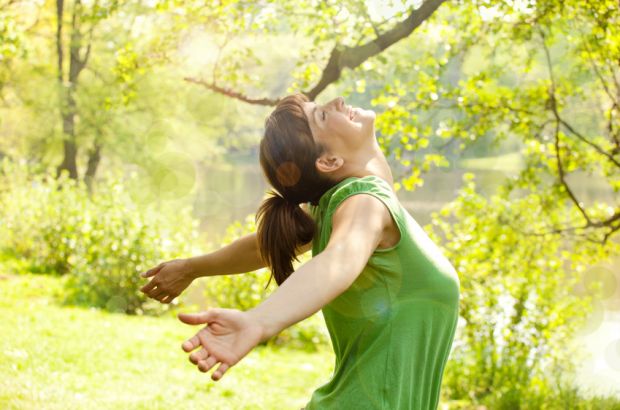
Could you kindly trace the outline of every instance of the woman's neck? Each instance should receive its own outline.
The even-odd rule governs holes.
[[[364,153],[357,158],[345,168],[341,179],[353,176],[357,177],[361,177],[369,175],[375,175],[383,179],[392,186],[394,182],[392,173],[388,162],[378,144],[377,142],[374,147],[366,153]]]

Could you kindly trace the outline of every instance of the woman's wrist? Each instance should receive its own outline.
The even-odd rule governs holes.
[[[191,278],[192,280],[206,275],[200,273],[201,272],[194,256],[191,258],[185,258],[186,265],[187,269],[187,276]]]
[[[270,339],[281,331],[274,326],[274,323],[270,323],[268,319],[260,312],[260,305],[245,312],[249,315],[251,321],[256,324],[259,325],[262,330],[261,338],[260,343],[264,342]]]

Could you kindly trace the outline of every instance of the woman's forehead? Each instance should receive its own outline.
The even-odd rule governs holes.
[[[316,103],[312,102],[303,102],[302,104],[303,108],[306,113],[306,114],[310,114],[312,109],[316,106]]]
[[[318,105],[314,102],[304,102],[303,104],[303,108],[306,115],[309,121],[310,125],[312,129],[316,128],[316,121],[315,111]]]

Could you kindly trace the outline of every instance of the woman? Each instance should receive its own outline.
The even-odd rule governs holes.
[[[167,304],[197,276],[246,272],[268,265],[279,286],[264,302],[249,311],[215,308],[196,314],[178,314],[183,323],[208,325],[181,346],[199,370],[206,372],[219,363],[211,378],[219,381],[227,370],[238,362],[255,346],[322,309],[336,357],[335,369],[331,380],[314,392],[305,409],[437,409],[441,380],[450,351],[458,319],[459,279],[453,267],[396,198],[389,166],[376,140],[374,126],[375,112],[346,106],[341,97],[321,106],[298,94],[284,98],[265,121],[265,133],[260,145],[260,164],[269,182],[277,192],[262,203],[257,213],[257,234],[247,236],[209,255],[165,263],[144,274],[155,278],[142,288],[146,294]],[[314,257],[293,272],[292,259],[310,248]]]

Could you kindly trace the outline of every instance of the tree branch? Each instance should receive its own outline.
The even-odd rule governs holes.
[[[599,153],[607,158],[619,168],[620,168],[620,163],[611,155],[604,150],[599,146],[590,141],[578,132],[557,114],[557,111],[555,111],[556,117],[570,132],[576,136],[585,143],[592,147]],[[555,107],[555,104],[552,105]]]
[[[559,142],[559,131],[560,123],[561,122],[557,121],[555,131],[555,151],[556,161],[558,169],[559,177],[561,183],[565,188],[570,198],[584,217],[587,223],[587,226],[591,226],[592,223],[584,208],[581,205],[572,191],[565,179],[564,169],[562,164],[561,157]]]
[[[620,164],[617,160],[598,145],[590,141],[585,137],[574,129],[572,126],[562,119],[557,108],[557,101],[555,97],[555,92],[556,86],[554,78],[550,53],[545,41],[545,34],[539,26],[537,31],[538,31],[542,39],[542,44],[546,57],[547,64],[551,85],[549,92],[550,96],[549,105],[558,122],[565,126],[569,131],[582,141],[593,148],[600,154],[607,158],[619,168],[620,168]]]
[[[79,53],[81,46],[81,42],[82,38],[79,27],[82,14],[82,7],[81,0],[75,0],[72,16],[71,27],[71,31],[69,47],[70,60],[69,63],[69,81],[73,86],[77,81],[79,74],[83,68],[81,65]]]
[[[615,98],[603,76],[600,71],[593,57],[589,46],[584,39],[583,44],[587,51],[588,60],[593,69],[595,73],[602,85],[606,93],[615,105],[619,103]]]
[[[264,98],[251,98],[244,95],[238,92],[232,90],[217,86],[216,84],[208,82],[199,79],[188,77],[183,78],[185,81],[201,85],[213,91],[231,98],[234,98],[239,100],[250,104],[272,106],[276,105],[280,99],[278,98],[274,99]]]
[[[63,85],[63,53],[62,34],[63,20],[64,0],[57,0],[56,5],[57,24],[56,31],[56,39],[57,59],[58,79],[59,85]]]
[[[428,0],[421,5],[418,9],[413,10],[409,16],[394,27],[373,40],[367,43],[357,47],[348,47],[340,48],[337,44],[332,51],[326,66],[323,71],[322,77],[314,88],[305,93],[310,100],[314,100],[326,87],[340,78],[341,73],[344,68],[354,69],[368,59],[380,53],[389,47],[402,39],[407,37],[420,25],[433,14],[433,12],[446,0]]]
[[[398,23],[394,27],[367,43],[356,47],[341,47],[337,44],[333,49],[319,81],[310,91],[303,92],[312,102],[329,85],[338,80],[344,68],[354,69],[370,58],[380,53],[402,39],[407,37],[418,27],[432,15],[445,0],[427,0],[418,8],[412,11],[406,19]],[[213,91],[250,104],[267,105],[275,105],[281,99],[259,98],[251,98],[241,93],[219,86],[213,82],[208,82],[197,78],[185,77],[185,81],[201,85]]]

